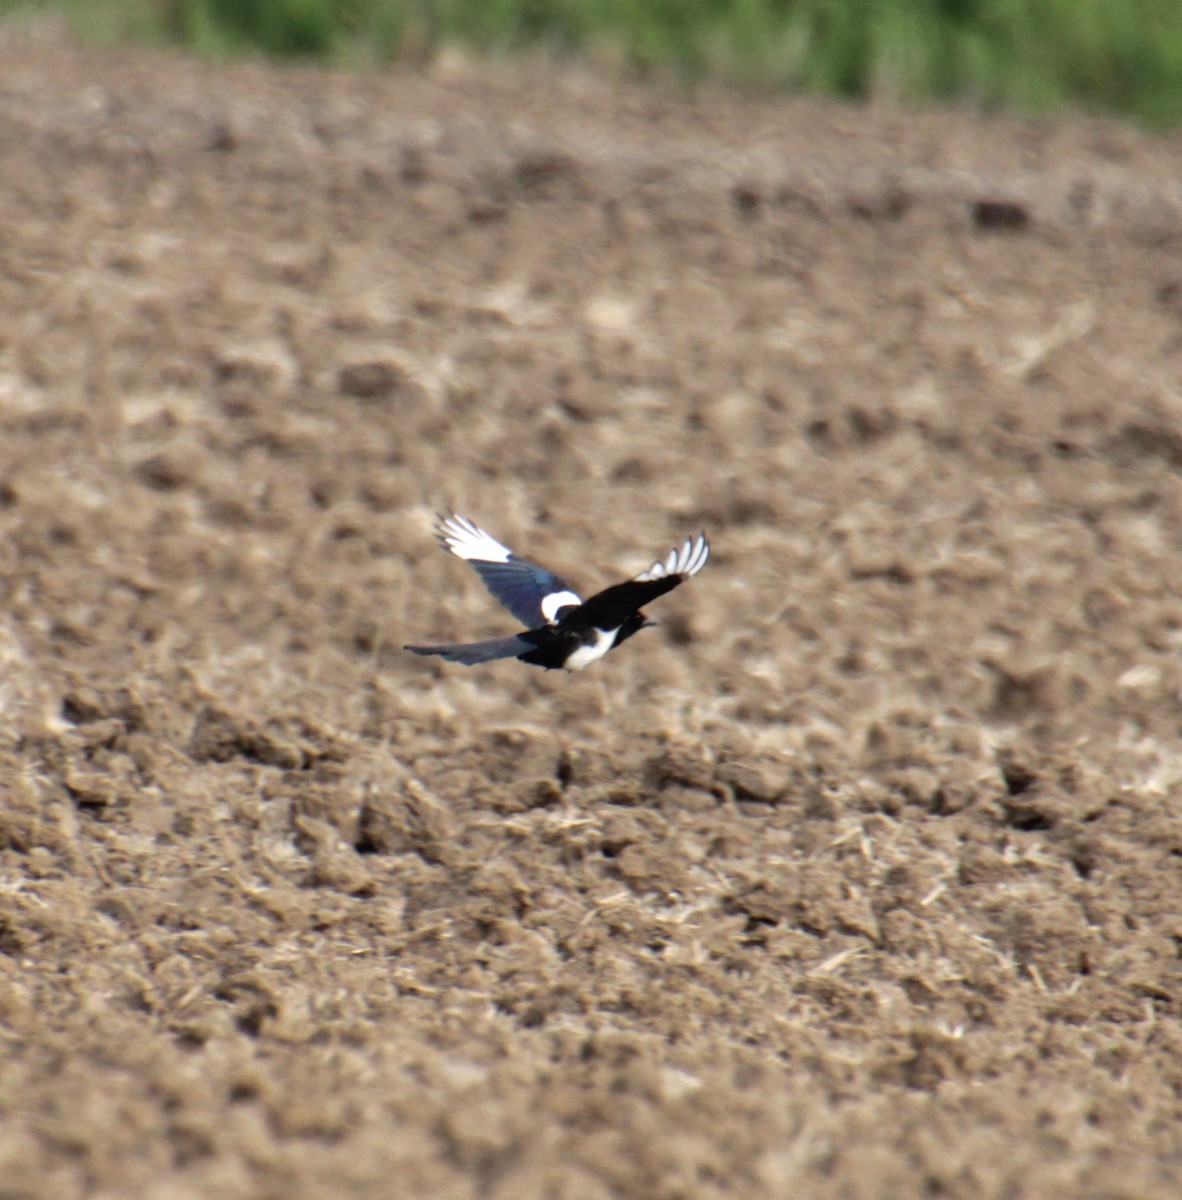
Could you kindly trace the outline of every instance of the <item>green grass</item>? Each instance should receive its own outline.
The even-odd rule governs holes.
[[[644,75],[670,76],[689,83],[712,79],[755,89],[818,91],[853,98],[885,96],[913,101],[958,101],[991,108],[1044,111],[1067,105],[1128,116],[1150,125],[1166,126],[1182,122],[1182,0],[55,0],[0,0],[0,16],[19,21],[35,11],[63,13],[81,35],[102,40],[174,42],[218,58],[244,54],[310,58],[352,64],[426,60],[450,43],[495,56],[539,51],[558,56],[579,56]]]

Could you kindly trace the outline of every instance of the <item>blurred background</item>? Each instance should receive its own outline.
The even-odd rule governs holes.
[[[1064,105],[1126,116],[1155,127],[1171,125],[1182,115],[1182,6],[1171,0],[634,0],[234,0],[2,0],[0,16],[10,28],[63,21],[84,38],[110,43],[179,43],[211,57],[257,54],[357,65],[429,61],[450,48],[490,55],[576,56],[611,70],[693,86],[714,80],[756,90],[804,90],[853,98],[947,101],[1040,112]]]

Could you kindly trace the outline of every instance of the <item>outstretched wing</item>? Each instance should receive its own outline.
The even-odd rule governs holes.
[[[562,579],[542,566],[518,556],[469,519],[454,514],[439,517],[436,526],[436,536],[443,548],[472,565],[492,595],[529,630],[558,621],[562,609],[581,604],[581,600]]]
[[[579,611],[579,620],[605,629],[619,623],[628,613],[636,611],[651,601],[673,589],[702,570],[709,558],[709,544],[705,534],[701,533],[695,538],[687,538],[683,544],[671,551],[665,559],[656,561],[652,566],[629,581],[609,587],[589,599]]]
[[[665,559],[657,561],[646,571],[634,577],[636,582],[645,582],[676,577],[676,583],[680,583],[700,572],[709,559],[709,543],[703,531],[695,538],[687,538],[681,546],[672,550]]]

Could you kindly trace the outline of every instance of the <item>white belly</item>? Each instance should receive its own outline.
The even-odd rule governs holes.
[[[594,630],[596,641],[581,646],[570,655],[565,664],[566,670],[580,670],[601,658],[609,651],[614,643],[618,629],[613,629],[608,631]]]

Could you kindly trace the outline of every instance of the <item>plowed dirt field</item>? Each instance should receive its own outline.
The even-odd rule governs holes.
[[[37,40],[0,46],[0,1189],[2,1200],[700,1199],[728,1197],[1177,1200],[1182,1178],[1182,141],[1077,118],[1037,121],[663,93],[547,68],[359,76],[78,52]],[[404,654],[402,643],[495,636],[515,628],[469,569],[432,543],[432,513],[452,506],[589,593],[638,570],[702,527],[715,548],[705,572],[651,608],[662,621],[584,673],[546,673],[511,661],[470,670]]]

